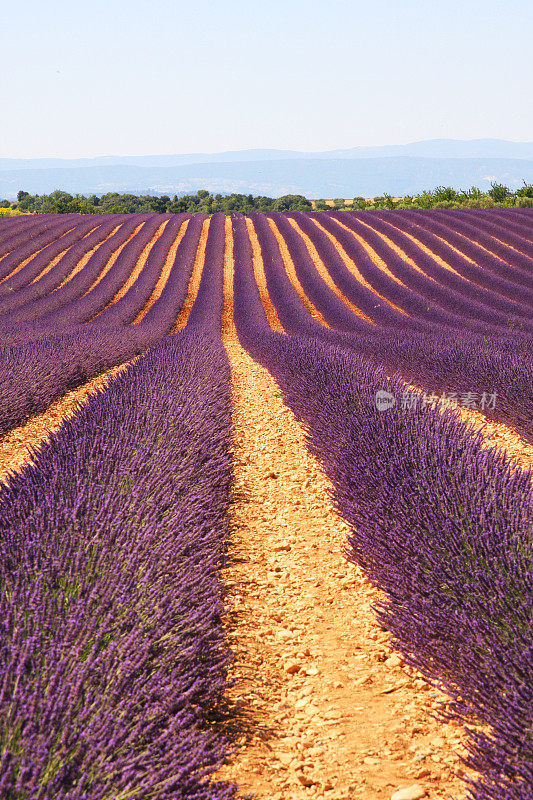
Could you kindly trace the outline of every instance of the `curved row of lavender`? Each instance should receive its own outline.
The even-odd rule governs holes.
[[[400,398],[409,387],[348,347],[335,345],[335,333],[320,327],[297,303],[291,285],[270,280],[276,307],[283,325],[292,320],[291,332],[285,336],[270,330],[254,277],[251,248],[243,217],[233,215],[235,321],[240,341],[276,378],[288,404],[307,429],[310,448],[321,461],[334,486],[336,505],[351,527],[350,555],[388,597],[378,610],[380,622],[392,632],[396,644],[409,660],[452,696],[454,712],[470,723],[473,718],[485,724],[483,732],[470,731],[468,763],[481,774],[470,790],[475,800],[531,800],[533,796],[533,754],[530,736],[533,702],[533,656],[530,625],[533,590],[531,534],[533,523],[533,495],[530,472],[510,468],[502,455],[480,450],[479,443],[452,414],[428,407],[380,412],[374,400],[379,390]],[[259,236],[267,275],[281,268],[273,240]]]
[[[455,315],[433,302],[420,314],[420,297],[396,283],[376,267],[360,242],[336,221],[350,220],[350,214],[307,215],[292,213],[287,216],[293,219],[312,242],[338,288],[370,318],[370,322],[353,313],[327,284],[316,269],[303,239],[283,215],[271,215],[282,232],[294,263],[297,276],[306,294],[332,328],[328,330],[311,316],[287,276],[281,254],[267,219],[261,215],[252,215],[259,242],[263,247],[267,288],[286,332],[307,332],[321,339],[353,349],[430,393],[463,395],[477,398],[478,408],[489,419],[511,425],[524,438],[533,442],[533,347],[531,311],[517,287],[514,305],[521,315],[518,320],[524,330],[510,333],[507,316],[490,311],[489,303],[495,303],[498,297],[496,290],[476,308],[469,297],[470,285],[465,281],[466,292],[461,305],[457,302]],[[399,308],[383,301],[353,276],[325,232],[314,223],[315,219],[338,239],[371,285],[387,282],[389,301],[397,303]],[[367,213],[366,218],[379,228],[375,215]],[[493,398],[481,408],[483,396]],[[393,269],[392,258],[385,263]],[[502,297],[502,313],[507,301]],[[399,311],[408,307],[409,315]],[[395,287],[402,293],[398,297]]]
[[[58,312],[89,292],[102,273],[108,261],[119,248],[123,247],[118,258],[123,261],[129,248],[133,248],[136,238],[134,234],[141,224],[150,222],[145,215],[132,215],[121,223],[113,235],[106,239],[97,250],[91,253],[88,261],[83,268],[52,292],[24,305],[17,310],[16,318],[18,322],[52,319],[56,315],[54,322],[58,324],[68,324],[69,320]],[[10,312],[0,317],[0,325],[12,323],[13,316]],[[134,265],[130,264],[131,270]],[[51,273],[55,272],[56,266]]]
[[[374,250],[404,283],[411,286],[414,291],[438,303],[441,307],[446,308],[465,317],[481,320],[489,326],[498,326],[518,328],[524,323],[525,319],[533,320],[533,290],[528,290],[526,281],[519,270],[515,270],[514,299],[502,298],[499,293],[493,290],[489,276],[485,270],[478,270],[484,278],[486,282],[482,290],[437,263],[433,257],[425,253],[407,236],[398,231],[394,226],[373,216],[370,221],[365,220],[365,225],[361,224],[357,218],[348,220],[353,230],[362,234]],[[410,257],[416,266],[414,269],[395,253],[391,247],[376,232],[384,234]],[[456,252],[450,265],[463,260]],[[522,287],[520,300],[516,299],[518,286]],[[424,274],[417,273],[416,267]]]
[[[83,407],[0,493],[0,641],[0,795],[7,800],[107,800],[112,797],[207,800],[230,800],[235,788],[209,779],[224,757],[226,744],[213,719],[224,692],[229,656],[221,620],[224,599],[219,574],[224,562],[232,479],[230,369],[220,337],[225,220],[213,218],[206,248],[208,261],[186,331],[164,338]]]
[[[113,306],[102,312],[91,325],[74,324],[81,318],[89,317],[105,307],[108,296],[106,279],[100,281],[104,292],[97,303],[93,292],[87,291],[103,269],[112,252],[127,240],[140,223],[138,218],[125,222],[114,235],[103,242],[80,272],[63,286],[0,317],[0,435],[21,424],[31,416],[47,409],[53,401],[97,375],[142,353],[170,332],[185,298],[205,215],[191,219],[175,254],[167,284],[146,315],[138,324],[127,326],[121,323],[132,320],[139,312],[139,300],[148,300],[145,284],[137,294],[136,282],[119,302],[121,317],[114,318]],[[124,248],[112,268],[132,270],[139,247],[134,238]],[[157,280],[171,245],[169,239],[162,236],[164,248],[158,248],[155,265],[149,265],[150,287]],[[63,268],[61,260],[42,281]],[[75,262],[69,252],[63,257],[72,268]],[[20,289],[14,297],[25,292]]]
[[[59,324],[78,324],[90,321],[99,311],[107,306],[128,280],[139,259],[156,234],[162,222],[156,214],[149,217],[131,240],[127,242],[112,265],[105,273],[104,277],[98,276],[98,282],[92,285],[88,293],[80,297],[71,299],[68,304],[63,305],[53,312],[47,312],[43,318],[46,324],[54,325]],[[65,288],[76,280],[74,278],[62,288]],[[76,277],[84,274],[84,269]]]
[[[92,218],[81,221],[67,232],[57,236],[54,240],[44,247],[23,266],[18,267],[21,262],[19,249],[13,255],[18,263],[16,273],[0,282],[0,297],[11,296],[21,288],[26,286],[36,280],[40,274],[55,258],[81,240],[91,232],[101,226],[101,222],[96,223]]]
[[[61,215],[61,217],[52,215],[44,218],[29,220],[25,217],[23,223],[15,229],[6,227],[8,220],[2,220],[2,231],[0,235],[0,254],[3,258],[0,264],[0,280],[8,276],[21,261],[31,257],[41,249],[54,242],[65,233],[75,227],[80,221],[80,217],[75,215]]]
[[[503,229],[499,239],[483,233],[483,223],[484,215],[479,216],[475,212],[468,224],[461,224],[459,219],[450,219],[444,215],[426,214],[418,214],[414,212],[393,212],[385,218],[397,225],[408,224],[415,225],[421,229],[430,231],[480,265],[489,275],[494,274],[508,277],[516,285],[531,289],[531,255],[527,256],[520,248],[515,249],[504,244],[507,226]],[[522,241],[517,244],[524,245],[527,240]],[[384,217],[378,211],[378,216]]]
[[[497,396],[496,406],[480,409],[488,418],[511,426],[528,441],[533,441],[533,338],[531,334],[531,316],[533,309],[533,261],[524,236],[518,237],[508,232],[509,222],[501,225],[498,230],[491,226],[493,237],[481,232],[488,226],[486,213],[461,212],[462,223],[450,212],[451,222],[436,213],[429,215],[412,212],[397,212],[388,216],[378,215],[384,220],[409,232],[419,239],[424,231],[435,231],[425,242],[434,253],[439,245],[448,241],[476,260],[485,276],[485,285],[496,298],[501,295],[501,285],[497,279],[503,274],[512,279],[514,294],[505,291],[500,309],[505,310],[505,297],[512,298],[517,316],[508,315],[504,325],[496,324],[497,317],[493,314],[493,326],[487,325],[485,331],[471,332],[469,323],[475,312],[467,312],[462,329],[451,336],[438,325],[425,337],[412,336],[386,337],[375,356],[408,380],[422,385],[426,390],[440,394],[454,392]],[[452,250],[446,257],[447,262],[454,268],[467,261]],[[368,224],[384,230],[372,214],[356,214]],[[405,220],[413,220],[417,226],[408,228]],[[463,295],[471,290],[463,281]],[[483,246],[469,245],[475,239],[481,242]],[[481,298],[483,303],[489,305],[486,295]],[[389,223],[385,234],[390,235]],[[462,227],[463,234],[456,233]],[[533,224],[533,215],[528,216]],[[506,244],[509,239],[513,246]]]
[[[124,295],[95,316],[100,324],[128,324],[132,323],[148,302],[157,284],[162,272],[162,265],[165,264],[172,246],[176,240],[183,224],[188,217],[185,213],[174,215],[165,215],[166,224],[162,234],[151,249],[141,272],[133,284]]]
[[[10,314],[15,310],[56,290],[71,274],[81,259],[89,253],[109,236],[117,226],[116,220],[102,222],[87,234],[73,243],[69,248],[67,252],[62,255],[54,267],[47,269],[50,263],[49,247],[45,248],[28,262],[27,268],[31,267],[36,276],[10,291],[5,290],[13,281],[9,278],[0,283],[0,318],[6,313]],[[24,267],[13,278],[13,280],[26,271]],[[62,247],[62,238],[57,243],[57,247]],[[72,232],[73,236],[77,229]]]
[[[431,220],[425,227],[415,224],[416,218],[412,221],[399,215],[383,217],[376,214],[364,221],[390,236],[403,248],[409,245],[409,237],[414,237],[434,254],[445,261],[458,275],[473,284],[472,291],[481,289],[485,298],[495,293],[504,305],[499,307],[506,307],[506,300],[510,299],[515,309],[524,307],[533,308],[533,291],[524,286],[523,276],[508,265],[480,249],[470,240],[457,237],[456,244],[462,246],[464,256],[447,241],[443,237],[447,232],[443,225],[439,230]],[[426,269],[437,271],[440,279],[444,276],[433,258],[425,262]],[[471,258],[484,259],[485,263],[482,269],[466,257],[468,250]],[[454,273],[447,270],[448,280],[454,280]],[[420,258],[421,249],[419,245],[414,248]],[[378,223],[384,227],[378,228]]]
[[[403,296],[395,298],[402,311],[409,311],[409,317],[400,321],[397,314],[395,321],[397,326],[405,329],[416,322],[419,330],[429,330],[429,324],[434,326],[439,323],[451,329],[468,327],[474,331],[495,332],[508,326],[510,319],[523,327],[524,331],[533,333],[533,314],[517,305],[512,318],[505,314],[505,299],[503,303],[504,309],[490,308],[485,303],[485,297],[481,303],[470,296],[469,285],[464,281],[458,281],[458,287],[452,288],[419,273],[384,243],[383,249],[377,241],[372,241],[373,248],[383,259],[390,269],[393,260],[403,285],[396,284]],[[318,305],[323,304],[326,297],[330,297],[331,315],[331,324],[339,329],[339,315],[344,304],[327,285],[316,269],[303,239],[283,214],[271,214],[282,234],[294,263],[297,275],[308,296]],[[363,322],[352,311],[343,322],[343,331],[372,331],[367,322]],[[497,306],[498,300],[496,295],[491,300],[492,306]],[[394,280],[382,273],[390,285]],[[382,272],[376,266],[372,265],[375,272]],[[369,239],[368,229],[362,228]],[[376,235],[376,239],[383,240]]]
[[[513,264],[528,273],[530,265],[530,261],[533,256],[533,246],[523,235],[514,233],[512,227],[512,221],[508,221],[505,225],[495,224],[487,214],[468,214],[463,211],[452,214],[445,214],[441,219],[433,210],[429,213],[428,218],[438,219],[454,230],[470,238],[504,260]]]
[[[439,325],[458,329],[467,324],[469,328],[481,330],[502,328],[502,320],[498,318],[487,292],[475,292],[475,298],[471,297],[472,289],[466,281],[455,281],[452,289],[449,279],[443,286],[442,274],[437,281],[429,278],[412,267],[391,248],[374,230],[378,218],[373,214],[369,214],[367,224],[361,224],[355,216],[347,212],[335,214],[320,212],[312,216],[328,232],[338,240],[372,286],[391,303],[399,306],[412,317],[420,319],[426,328],[434,328]],[[503,322],[503,329],[520,329],[530,321],[532,295],[522,298],[517,288],[526,282],[509,266],[507,275],[513,274],[513,305],[511,315],[507,314]],[[392,277],[376,266],[355,234],[371,246],[384,262]],[[491,315],[487,317],[486,309],[491,308]],[[493,294],[501,294],[494,286]],[[503,311],[509,299],[505,297]]]

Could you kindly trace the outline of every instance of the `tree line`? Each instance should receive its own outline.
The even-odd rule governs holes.
[[[206,190],[199,190],[196,194],[177,196],[136,195],[113,192],[98,196],[73,195],[59,189],[49,194],[34,195],[22,190],[18,192],[16,204],[6,200],[0,201],[0,209],[15,210],[25,213],[69,213],[92,214],[121,213],[176,213],[180,212],[212,214],[219,211],[228,214],[239,212],[246,214],[255,211],[263,212],[343,208],[367,209],[447,208],[533,207],[533,184],[526,184],[514,191],[502,184],[493,182],[490,189],[484,192],[476,186],[464,191],[442,186],[411,196],[396,198],[386,194],[370,199],[357,196],[348,200],[344,198],[310,200],[302,195],[288,195],[278,198],[248,194],[212,194]]]
[[[432,190],[426,190],[417,195],[394,198],[388,194],[377,197],[370,201],[360,197],[354,198],[353,205],[360,209],[372,208],[387,209],[401,209],[418,208],[422,209],[439,208],[480,208],[503,207],[533,207],[533,184],[529,184],[523,181],[523,186],[513,191],[503,184],[492,181],[490,190],[483,192],[480,188],[473,186],[467,190],[456,190],[451,187],[439,186]]]
[[[116,213],[173,213],[186,212],[193,213],[204,212],[210,214],[221,212],[228,214],[235,212],[306,210],[312,210],[312,203],[301,195],[288,195],[278,198],[240,194],[223,195],[210,193],[206,190],[199,190],[196,194],[170,197],[166,195],[161,196],[108,193],[99,197],[95,195],[87,197],[57,190],[48,195],[32,195],[24,191],[18,192],[16,208],[20,211],[36,213],[72,213],[93,214]]]

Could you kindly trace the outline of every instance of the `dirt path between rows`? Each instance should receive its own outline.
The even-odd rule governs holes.
[[[32,458],[32,453],[39,449],[61,426],[65,420],[73,416],[89,399],[91,395],[102,389],[128,365],[124,364],[111,369],[104,374],[94,378],[81,386],[67,393],[55,402],[45,411],[32,417],[23,425],[15,428],[0,438],[0,485],[8,482],[10,474],[21,470]]]
[[[346,561],[344,550],[348,526],[335,513],[329,493],[330,486],[315,459],[306,450],[304,432],[282,400],[274,379],[240,347],[231,318],[231,265],[228,260],[226,272],[226,303],[223,339],[230,359],[233,381],[233,409],[236,498],[233,508],[233,561],[225,576],[232,604],[227,619],[231,645],[237,657],[231,676],[237,679],[227,698],[246,720],[237,753],[219,776],[238,782],[241,797],[252,791],[257,798],[296,800],[306,797],[335,800],[391,798],[400,789],[413,787],[406,797],[464,797],[457,752],[461,747],[461,728],[456,724],[439,724],[431,715],[444,707],[445,698],[433,690],[386,645],[390,636],[377,625],[371,606],[379,596],[360,570]]]
[[[396,305],[383,295],[380,294],[363,276],[354,260],[349,256],[335,236],[328,230],[322,226],[316,218],[312,217],[312,221],[330,240],[350,273],[366,288],[371,291],[378,297],[386,303],[405,315],[408,315],[401,307]],[[377,266],[381,268],[377,255],[372,249],[365,248],[367,252]],[[327,271],[327,266],[325,263],[324,267]],[[346,229],[351,233],[351,229]]]
[[[105,310],[120,300],[132,287],[139,277],[146,263],[152,249],[158,240],[163,234],[164,230],[169,222],[166,219],[159,227],[154,235],[144,248],[133,268],[129,277],[120,289],[116,293],[110,302],[95,315],[92,320],[97,319],[100,314]]]
[[[29,256],[24,259],[6,276],[0,280],[0,283],[7,281],[13,277],[27,265],[31,261],[43,251],[49,245],[45,245],[45,246],[34,252]],[[66,231],[57,238],[58,241],[65,237],[73,231],[75,226]],[[66,251],[63,251],[59,257],[62,257]],[[11,254],[12,250],[3,257]]]
[[[182,224],[176,238],[170,248],[164,262],[160,276],[152,293],[147,303],[141,312],[140,311],[131,324],[137,324],[143,319],[154,304],[159,298],[170,276],[176,257],[178,248],[184,236],[190,220],[186,219]]]
[[[477,410],[450,406],[459,419],[468,423],[473,433],[482,429],[483,437],[483,447],[492,448],[501,448],[511,462],[520,467],[527,469],[533,466],[533,445],[524,440],[511,426],[491,421]],[[263,268],[260,250],[256,253],[254,249],[254,255],[257,261],[254,265],[257,280],[263,305],[268,315],[271,304],[263,274]],[[328,272],[326,266],[321,260],[309,237],[305,236],[294,221],[290,219],[291,224],[302,236],[313,261],[321,275]],[[314,220],[317,225],[327,234],[345,262],[348,257],[338,241]],[[306,299],[304,292],[299,282],[292,282],[302,299]],[[423,387],[413,385],[408,387],[421,395],[425,393]],[[336,288],[337,295],[353,310],[355,309]],[[286,247],[283,256],[286,264],[290,256]],[[391,241],[377,232],[387,243],[395,247]],[[398,252],[407,260],[412,263],[398,247]],[[332,279],[328,284],[331,288],[336,287]],[[427,252],[434,258],[439,258],[426,248]],[[417,244],[423,247],[414,237],[410,237]],[[441,403],[442,408],[446,408],[447,403]],[[287,270],[290,278],[291,269]],[[291,262],[291,268],[294,272],[294,267]],[[442,260],[442,265],[447,266]]]

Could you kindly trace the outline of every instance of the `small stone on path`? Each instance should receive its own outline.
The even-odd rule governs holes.
[[[415,784],[410,786],[403,789],[398,790],[391,796],[391,800],[418,800],[427,796],[427,792],[425,788],[417,784]]]

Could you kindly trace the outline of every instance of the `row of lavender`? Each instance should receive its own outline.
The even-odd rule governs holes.
[[[0,657],[0,795],[7,800],[126,797],[232,798],[234,788],[208,779],[224,756],[225,742],[212,718],[223,696],[229,656],[221,623],[223,594],[219,576],[224,557],[232,479],[230,384],[229,364],[220,339],[224,237],[224,218],[212,220],[206,251],[208,261],[186,330],[161,340],[67,422],[0,494],[0,599],[2,623]],[[154,329],[169,311],[166,305],[152,316]],[[105,342],[105,328],[93,334]],[[65,340],[58,336],[58,354]]]
[[[139,278],[117,303],[109,304],[132,271],[138,257],[161,223],[156,215],[147,220],[144,214],[141,220],[136,217],[130,221],[114,220],[89,236],[79,242],[80,248],[99,245],[82,269],[67,282],[48,292],[49,287],[41,287],[42,295],[18,306],[17,301],[23,293],[28,299],[28,290],[35,294],[40,284],[55,275],[61,261],[44,277],[8,297],[12,302],[10,310],[4,312],[0,298],[0,334],[2,347],[0,351],[0,435],[23,422],[30,416],[46,409],[54,400],[100,373],[145,351],[170,332],[186,295],[205,214],[190,219],[173,258],[168,279],[161,293],[147,313],[137,324],[130,326],[151,297],[180,226],[186,218],[169,219],[166,228],[151,250]],[[89,291],[111,256],[123,244],[123,249],[103,279]],[[72,269],[81,253],[75,244],[63,257]],[[142,222],[150,226],[141,239],[136,236],[128,240]],[[80,324],[94,318],[92,325]],[[216,236],[216,224],[211,235]]]
[[[528,299],[526,289],[519,290],[521,275],[516,276],[515,300],[507,302],[498,292],[479,288],[483,302],[477,305],[469,295],[475,288],[473,283],[462,279],[446,301],[440,297],[438,304],[396,282],[374,264],[365,249],[351,233],[334,220],[355,226],[349,214],[331,215],[319,214],[315,217],[324,230],[314,224],[309,215],[288,214],[313,244],[331,276],[344,295],[377,324],[372,324],[349,309],[319,274],[303,239],[284,215],[271,215],[283,236],[294,264],[297,276],[307,296],[323,316],[330,328],[326,328],[311,316],[288,277],[276,239],[265,215],[251,215],[263,253],[267,289],[286,331],[296,333],[304,331],[322,340],[352,349],[431,393],[468,395],[473,398],[491,397],[492,401],[479,408],[490,419],[512,425],[525,439],[533,440],[533,299]],[[389,302],[379,297],[350,273],[325,231],[330,231],[354,261],[369,284],[378,288]],[[397,260],[407,266],[380,238],[380,253],[391,268]],[[522,330],[510,333],[505,308],[513,310]],[[446,286],[434,282],[440,295],[446,296]],[[409,266],[417,281],[422,277]],[[465,285],[464,296],[459,293],[459,285]],[[364,225],[360,230],[368,237]]]
[[[469,763],[481,774],[471,791],[476,800],[530,800],[533,796],[533,754],[529,735],[533,702],[533,667],[530,622],[533,581],[531,542],[533,499],[530,473],[512,469],[502,456],[480,449],[479,443],[452,414],[430,408],[379,412],[374,399],[378,389],[401,395],[408,387],[400,378],[387,378],[386,372],[349,347],[338,347],[339,335],[314,323],[295,292],[282,279],[279,251],[260,220],[254,219],[259,235],[269,288],[282,322],[291,332],[287,337],[270,331],[254,277],[250,243],[242,216],[233,217],[235,276],[235,320],[240,340],[252,355],[271,371],[281,387],[285,399],[308,430],[309,446],[322,462],[334,486],[337,507],[351,525],[350,553],[388,598],[379,609],[380,620],[391,630],[397,645],[407,658],[450,693],[456,713],[468,721],[474,718],[483,724],[482,732],[471,731]]]
[[[533,215],[527,213],[521,217],[530,225],[514,222],[520,215],[504,215],[497,226],[486,215],[473,213],[419,214],[407,212],[383,216],[380,223],[375,215],[350,215],[349,227],[356,231],[359,217],[364,221],[364,227],[370,224],[403,249],[424,271],[442,284],[456,281],[456,277],[448,270],[436,269],[409,237],[414,237],[443,258],[461,277],[456,285],[455,309],[460,312],[457,330],[450,332],[447,326],[432,323],[423,336],[413,332],[388,335],[370,345],[365,341],[360,351],[427,390],[440,395],[454,392],[480,398],[492,396],[495,404],[478,409],[491,419],[511,425],[525,439],[533,442],[533,341],[532,330],[533,308]],[[472,300],[474,290],[478,293],[478,302],[490,311],[490,315],[481,315]],[[460,297],[469,297],[469,302],[461,310]],[[458,251],[477,261],[478,268]],[[513,234],[513,228],[519,229],[519,235]]]

